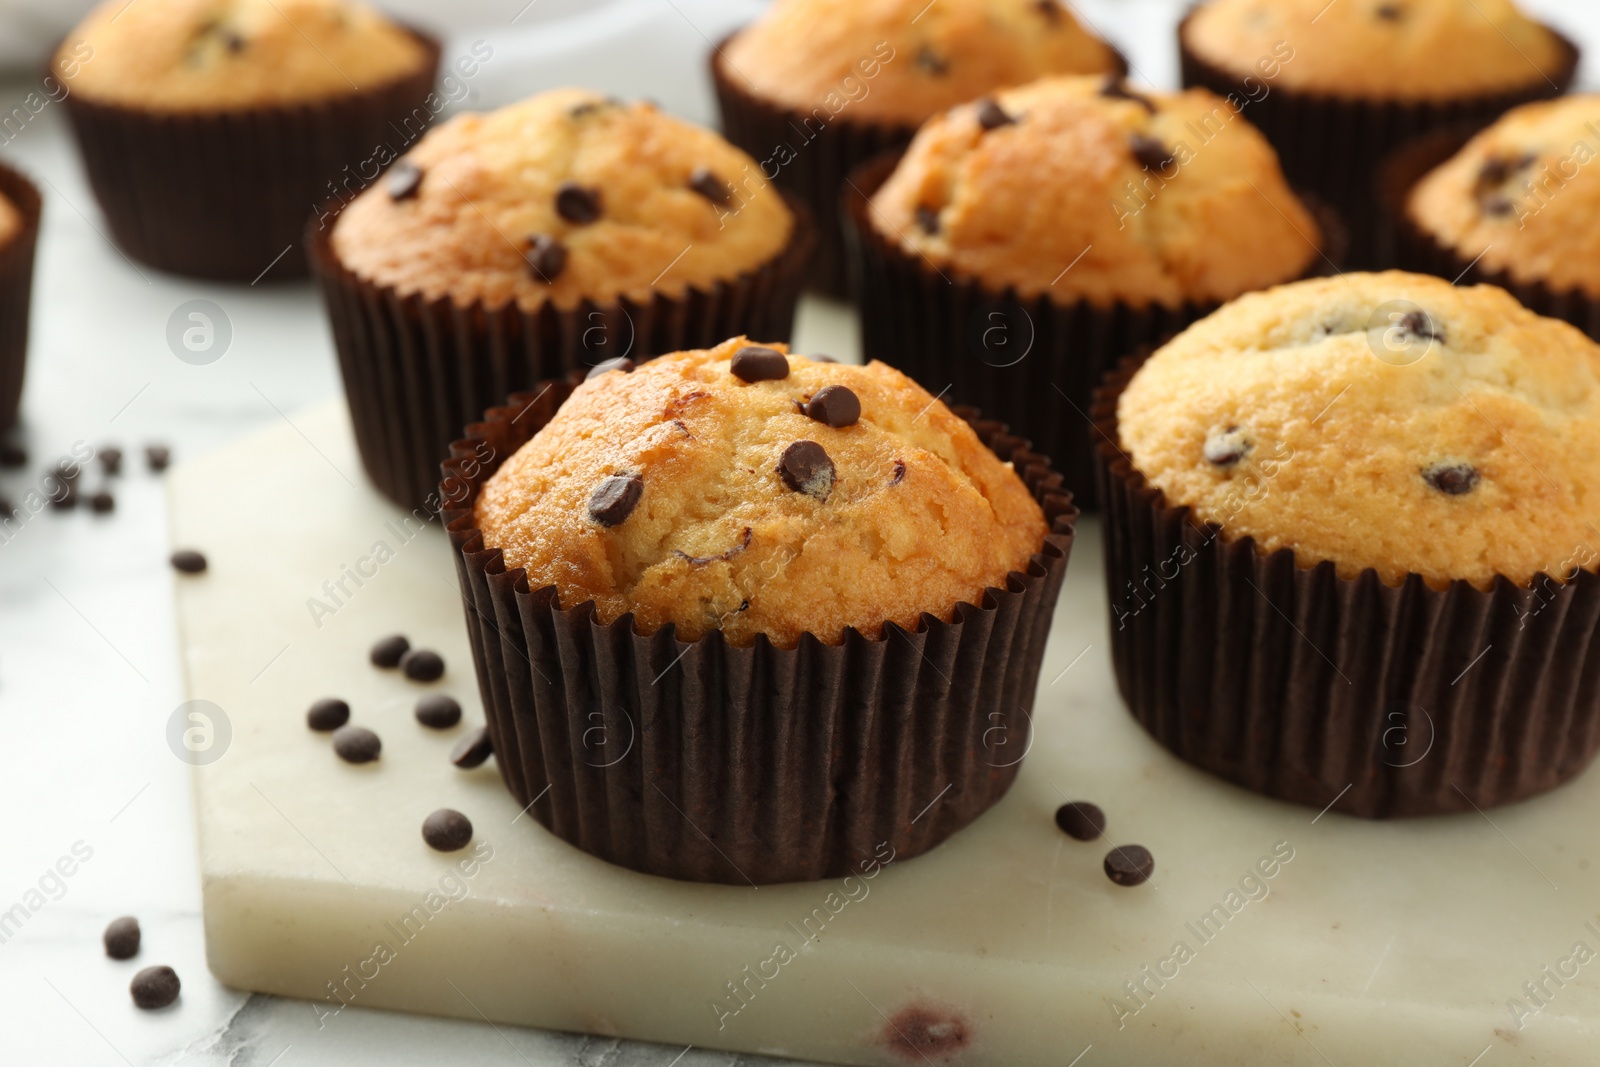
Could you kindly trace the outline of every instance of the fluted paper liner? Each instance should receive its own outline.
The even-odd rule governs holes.
[[[870,219],[870,200],[900,161],[898,153],[882,156],[856,171],[841,198],[849,223],[846,233],[859,274],[863,353],[897,367],[934,390],[948,386],[947,399],[979,408],[1028,437],[1062,474],[1082,511],[1097,507],[1088,412],[1093,394],[1106,372],[1133,352],[1159,344],[1219,307],[1219,303],[1184,302],[1178,305],[1057,301],[1045,293],[1025,298],[1010,288],[996,290],[977,280],[940,270],[880,232]],[[1344,241],[1344,225],[1326,208],[1306,198],[1324,233],[1323,245],[1336,256]],[[1306,276],[1328,273],[1332,256],[1315,256]]]
[[[13,204],[19,215],[19,227],[0,247],[0,433],[15,425],[20,405],[26,362],[33,269],[42,208],[40,195],[34,185],[17,171],[0,164],[0,193]]]
[[[452,447],[441,489],[489,731],[502,776],[515,798],[550,831],[588,853],[635,870],[687,880],[754,885],[845,876],[886,845],[900,861],[934,848],[998,801],[1015,778],[1031,727],[1030,716],[1049,627],[1070,552],[1076,510],[1047,461],[997,423],[969,419],[983,441],[1014,466],[1045,511],[1051,531],[1026,568],[972,604],[957,604],[948,622],[926,614],[915,631],[887,623],[877,638],[850,629],[836,646],[805,633],[795,649],[777,649],[762,637],[749,647],[730,647],[718,632],[685,643],[669,625],[647,636],[635,631],[631,614],[602,626],[591,602],[561,609],[554,587],[531,589],[524,569],[507,569],[499,549],[486,549],[472,511],[479,489],[496,468],[552,417],[573,384],[556,381],[492,410]]]
[[[795,221],[790,242],[765,264],[705,289],[690,287],[678,298],[657,291],[649,300],[585,301],[566,311],[547,303],[529,312],[512,303],[490,309],[480,302],[460,306],[447,296],[432,300],[365,281],[340,263],[330,244],[337,208],[305,228],[308,255],[329,316],[358,447],[365,470],[382,493],[402,506],[436,512],[439,465],[464,427],[511,394],[619,356],[640,359],[669,352],[713,346],[733,336],[747,335],[766,341],[788,341],[807,263],[815,246],[815,229],[805,205],[785,194]]]
[[[1461,580],[1433,589],[1415,572],[1393,587],[1369,569],[1352,579],[1339,577],[1332,562],[1298,567],[1291,548],[1263,555],[1249,536],[1237,539],[1167,502],[1122,453],[1115,405],[1135,370],[1131,362],[1110,376],[1095,405],[1107,581],[1113,662],[1119,688],[1132,714],[1161,744],[1186,761],[1253,791],[1315,808],[1375,818],[1489,809],[1549,790],[1584,771],[1600,746],[1600,576],[1586,570],[1564,585],[1544,575],[1524,587],[1498,576],[1487,592]]]
[[[167,112],[89,100],[75,92],[66,97],[67,110],[92,190],[103,211],[113,242],[133,260],[176,274],[229,282],[302,277],[307,271],[301,239],[307,220],[336,188],[353,197],[347,182],[401,129],[418,126],[416,111],[433,118],[424,103],[434,84],[440,52],[438,39],[412,30],[427,52],[424,64],[412,74],[323,101],[194,113]],[[356,174],[365,187],[377,179],[374,174]]]
[[[1564,56],[1561,66],[1525,89],[1440,100],[1366,100],[1290,89],[1255,74],[1247,78],[1207,62],[1187,47],[1186,29],[1194,13],[1193,8],[1178,26],[1181,83],[1248,102],[1242,115],[1263,132],[1276,149],[1291,184],[1308,189],[1332,206],[1350,226],[1351,241],[1347,259],[1339,264],[1346,269],[1381,269],[1394,265],[1383,256],[1382,225],[1375,186],[1377,171],[1387,154],[1416,137],[1438,129],[1460,126],[1475,129],[1487,126],[1507,110],[1524,103],[1563,95],[1571,87],[1579,63],[1579,48],[1558,33]],[[1266,96],[1253,100],[1265,88]]]
[[[1380,171],[1380,191],[1387,237],[1396,266],[1406,270],[1434,275],[1463,284],[1490,284],[1507,290],[1528,308],[1540,314],[1566,321],[1600,341],[1600,300],[1579,289],[1556,289],[1543,282],[1517,279],[1506,270],[1485,268],[1481,255],[1472,259],[1445,245],[1419,225],[1406,208],[1411,191],[1424,176],[1456,154],[1472,136],[1470,131],[1442,131],[1413,142],[1390,155]]]

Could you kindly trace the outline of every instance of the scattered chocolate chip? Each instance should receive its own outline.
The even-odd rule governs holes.
[[[1139,845],[1127,845],[1114,848],[1105,856],[1104,869],[1109,879],[1121,886],[1137,886],[1147,881],[1154,872],[1154,859],[1149,850]]]
[[[381,740],[375,732],[363,727],[351,725],[346,725],[334,731],[332,741],[335,753],[342,759],[350,763],[363,764],[377,759],[381,751]]]
[[[4,498],[0,498],[0,519],[9,518],[15,514],[16,508],[10,500]]]
[[[121,960],[130,959],[138,953],[141,939],[141,931],[137,918],[125,916],[113,920],[106,928],[103,934],[103,942],[106,955],[112,959]]]
[[[614,97],[608,97],[602,100],[591,100],[583,101],[570,107],[568,111],[569,118],[578,119],[598,112],[608,107],[620,106],[622,102]]]
[[[238,54],[243,51],[246,45],[245,39],[240,35],[232,31],[224,31],[222,37],[223,43],[230,53]]]
[[[1060,22],[1061,10],[1058,0],[1035,0],[1034,7],[1046,20],[1054,24]]]
[[[453,698],[444,694],[434,694],[421,698],[415,706],[414,715],[422,725],[435,729],[448,729],[458,724],[462,716],[461,705]]]
[[[348,722],[350,717],[350,709],[347,702],[338,698],[322,698],[314,702],[307,711],[307,726],[314,731],[325,732],[337,730]]]
[[[1480,208],[1485,215],[1496,217],[1505,217],[1515,213],[1515,205],[1511,198],[1502,193],[1494,192],[1479,198]]]
[[[525,260],[530,270],[536,278],[548,284],[556,280],[565,268],[568,258],[567,248],[561,241],[547,235],[539,234],[529,238],[529,250],[525,255]]]
[[[1246,434],[1242,432],[1238,426],[1229,426],[1225,429],[1212,431],[1207,437],[1203,447],[1203,454],[1206,461],[1216,466],[1225,468],[1235,466],[1250,450],[1252,443]]]
[[[777,470],[782,480],[790,489],[812,497],[822,502],[826,501],[832,490],[835,478],[835,467],[821,445],[808,439],[790,444],[781,455]]]
[[[1105,98],[1129,101],[1137,103],[1153,114],[1157,112],[1156,104],[1146,96],[1132,91],[1128,88],[1125,79],[1118,75],[1113,75],[1107,78],[1100,91],[1100,95]]]
[[[394,634],[383,638],[372,645],[369,654],[370,662],[375,666],[388,669],[397,667],[410,647],[409,641],[404,635]]]
[[[626,373],[632,372],[637,365],[628,357],[615,357],[598,363],[588,371],[585,376],[586,380],[595,378],[614,370]]]
[[[1401,320],[1400,325],[1406,331],[1419,338],[1445,343],[1445,334],[1442,328],[1435,326],[1429,315],[1425,312],[1418,310],[1406,314]]]
[[[805,406],[805,414],[810,418],[834,428],[841,428],[853,425],[859,420],[861,409],[859,400],[852,390],[843,385],[829,385],[818,391]]]
[[[1462,495],[1472,491],[1479,484],[1481,477],[1477,469],[1470,464],[1460,463],[1441,463],[1425,469],[1422,474],[1427,483],[1435,489],[1448,495]]]
[[[198,574],[204,572],[208,565],[206,557],[199,551],[191,549],[180,549],[171,554],[170,563],[173,568],[185,574]]]
[[[1386,3],[1378,6],[1375,10],[1376,17],[1388,21],[1398,21],[1404,16],[1404,9],[1398,4]]]
[[[435,681],[445,673],[445,662],[438,653],[427,649],[411,649],[402,656],[399,666],[406,678],[415,681],[428,682]]]
[[[948,72],[948,63],[928,46],[922,46],[915,59],[916,67],[930,74],[941,76]]]
[[[907,469],[906,464],[901,460],[896,460],[894,465],[892,478],[889,484],[892,486],[900,484],[904,480]]]
[[[940,231],[940,213],[938,209],[923,205],[915,207],[914,216],[918,227],[925,233],[929,235],[937,235]]]
[[[1159,140],[1139,133],[1133,133],[1129,139],[1129,147],[1135,159],[1143,168],[1159,172],[1163,172],[1173,165],[1175,158],[1171,151]]]
[[[728,561],[747,549],[752,540],[753,532],[751,527],[744,527],[741,542],[719,554],[707,557],[699,557],[674,549],[673,553],[680,558],[694,565],[702,565],[720,561]]]
[[[565,181],[558,186],[555,197],[555,207],[558,214],[566,221],[581,225],[596,222],[602,216],[602,204],[599,190],[583,186],[573,181]]]
[[[762,346],[746,346],[739,349],[732,357],[730,369],[735,376],[746,382],[780,380],[789,376],[789,363],[785,354],[773,348]]]
[[[109,491],[101,490],[91,495],[89,500],[92,511],[98,514],[106,514],[112,512],[115,506],[115,499]]]
[[[1106,820],[1103,810],[1091,802],[1079,801],[1062,804],[1055,813],[1055,822],[1062,831],[1076,840],[1087,841],[1099,838],[1104,832]]]
[[[464,847],[472,840],[473,828],[467,817],[458,811],[447,808],[436,810],[425,819],[422,826],[422,836],[428,846],[441,852],[454,852]]]
[[[1477,185],[1481,187],[1501,185],[1511,177],[1514,169],[1514,164],[1506,159],[1495,157],[1484,159],[1481,165],[1476,180]]]
[[[708,168],[700,167],[693,171],[688,181],[688,187],[712,203],[719,206],[728,204],[732,198],[732,191],[729,185]]]
[[[71,482],[60,480],[61,492],[50,497],[50,505],[57,510],[71,510],[76,507],[78,500],[78,495]]]
[[[631,514],[641,499],[644,486],[641,477],[630,475],[612,475],[600,483],[592,493],[588,507],[589,516],[601,525],[607,527],[614,527],[624,522]]]
[[[811,362],[832,363],[838,363],[838,360],[831,356],[824,354],[814,354],[807,357]]]
[[[1002,108],[998,102],[991,98],[986,98],[977,104],[977,120],[984,131],[990,131],[1013,124],[1016,120]]]
[[[13,469],[25,466],[28,461],[28,452],[24,447],[11,443],[0,444],[0,468]]]
[[[148,1010],[166,1007],[177,999],[181,986],[179,978],[170,966],[159,965],[146,968],[138,972],[130,983],[130,992],[137,1007]]]
[[[156,444],[145,447],[145,455],[148,468],[154,472],[164,471],[170,465],[171,457],[171,451],[167,446]]]
[[[387,175],[385,181],[386,188],[391,200],[396,202],[411,199],[418,195],[423,177],[423,173],[420,167],[410,161],[402,159],[394,164]]]
[[[492,740],[486,727],[480,727],[461,739],[453,749],[449,757],[452,764],[461,769],[469,769],[477,767],[484,763],[493,752]]]
[[[123,457],[122,449],[112,446],[107,446],[98,451],[98,457],[105,475],[114,476],[120,474]]]

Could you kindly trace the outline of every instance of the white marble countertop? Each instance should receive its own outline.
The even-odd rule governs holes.
[[[45,512],[0,546],[0,800],[7,818],[0,861],[0,913],[27,902],[20,929],[0,929],[0,1063],[305,1065],[361,1062],[655,1065],[724,1065],[742,1057],[355,1009],[337,1030],[318,1031],[315,1013],[304,1003],[242,994],[219,985],[205,970],[187,767],[167,749],[166,722],[183,697],[174,632],[163,483],[145,468],[141,448],[151,441],[170,445],[178,462],[337,395],[338,376],[320,306],[309,285],[216,286],[166,276],[131,264],[107,242],[56,104],[49,106],[0,147],[0,159],[32,174],[47,200],[37,275],[22,439],[32,455],[25,471],[0,471],[0,495],[17,501],[76,442],[119,445],[127,453],[112,515]],[[760,5],[732,0],[617,0],[593,4],[508,0],[500,24],[449,27],[452,51],[483,38],[497,47],[473,95],[487,105],[553,85],[582,83],[626,95],[648,95],[691,119],[711,120],[711,97],[702,72],[706,46]],[[1121,46],[1145,81],[1169,87],[1177,77],[1171,34],[1182,0],[1084,0],[1083,15]],[[104,959],[98,939],[107,920],[137,914],[145,931],[141,963],[170,962],[185,982],[180,1010],[140,1014],[125,992],[130,969]],[[233,337],[223,358],[202,367],[179,360],[167,345],[168,320],[180,305],[195,298],[215,302],[227,317]],[[1576,38],[1600,43],[1600,9],[1586,0],[1525,0]],[[0,81],[0,113],[9,114],[32,87]],[[96,470],[81,483],[92,492],[100,480]]]

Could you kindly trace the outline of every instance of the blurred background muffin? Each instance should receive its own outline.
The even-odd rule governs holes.
[[[872,0],[777,0],[763,16],[729,38],[712,54],[711,65],[726,135],[762,163],[758,176],[800,194],[818,215],[822,241],[811,278],[816,287],[836,297],[846,293],[846,265],[839,228],[838,194],[849,171],[886,150],[907,143],[923,119],[998,88],[1023,83],[1049,74],[1125,72],[1127,66],[1117,50],[1085,29],[1066,4],[1053,0]]]

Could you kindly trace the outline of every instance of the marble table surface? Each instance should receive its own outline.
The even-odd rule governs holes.
[[[253,1067],[379,1062],[705,1067],[753,1058],[355,1009],[336,1031],[322,1031],[306,1003],[236,993],[205,972],[188,769],[168,748],[167,721],[183,699],[172,608],[164,488],[139,455],[145,443],[166,443],[180,462],[338,395],[339,382],[321,309],[309,285],[218,286],[166,276],[131,263],[109,244],[56,104],[0,138],[0,159],[33,175],[45,197],[23,425],[17,436],[32,453],[26,470],[0,472],[0,496],[20,500],[51,464],[76,448],[117,445],[127,453],[112,515],[45,512],[0,545],[0,805],[6,816],[0,851],[0,916],[21,904],[24,920],[0,930],[0,1063],[95,1065],[218,1064]],[[491,106],[542,88],[576,82],[627,95],[652,95],[671,110],[704,122],[713,117],[702,57],[712,41],[761,5],[733,0],[612,0],[593,4],[507,0],[501,21],[437,27],[450,33],[447,56],[482,38],[497,49],[467,101]],[[1176,82],[1170,30],[1184,5],[1178,0],[1080,0],[1081,13],[1127,52],[1138,75],[1160,87]],[[128,912],[141,918],[146,946],[141,961],[171,963],[184,979],[181,1010],[139,1014],[125,993],[129,970],[104,959],[98,937],[108,919]],[[230,336],[222,357],[202,366],[177,358],[167,336],[182,304],[208,300],[225,316]],[[1600,7],[1575,0],[1524,0],[1577,39],[1600,43]],[[34,86],[17,79],[0,82],[0,113],[10,114]],[[838,338],[812,338],[815,347],[842,353]]]

